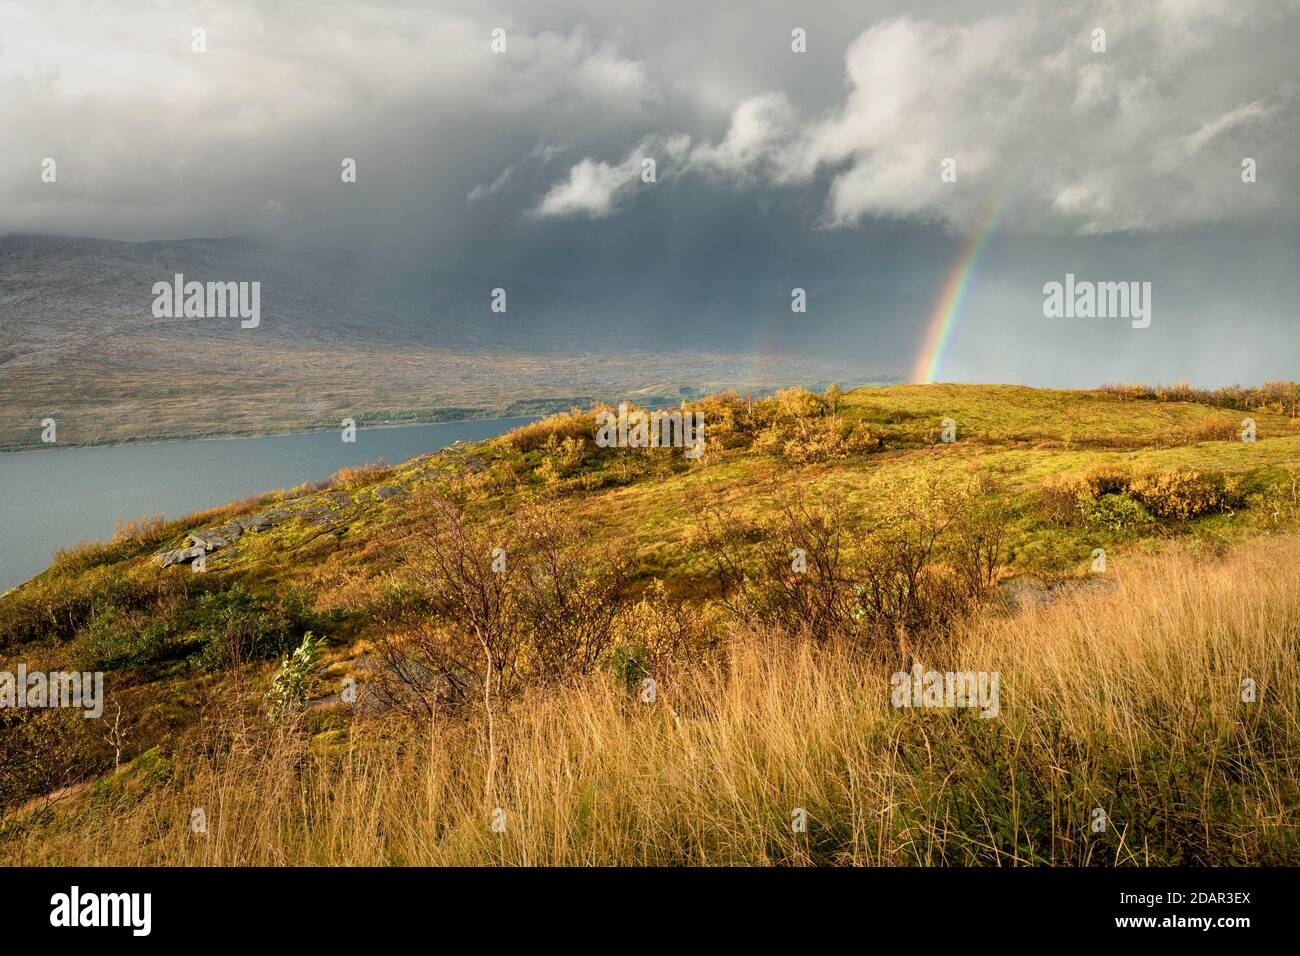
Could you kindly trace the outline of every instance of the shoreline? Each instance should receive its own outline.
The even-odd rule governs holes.
[[[296,429],[287,431],[269,430],[234,431],[215,434],[186,435],[105,441],[59,442],[49,446],[39,442],[19,445],[0,445],[0,455],[69,449],[109,448],[205,441],[223,441],[241,439],[281,437],[316,434],[339,430],[337,426],[322,426],[317,428]],[[520,421],[534,420],[569,408],[566,404],[553,410],[520,415],[504,414],[505,409],[484,409],[485,414],[453,418],[389,422],[356,426],[359,431],[433,425],[450,425],[469,422]],[[883,387],[905,383],[886,380],[847,378],[843,384],[844,388]],[[696,388],[701,397],[741,387],[724,382],[708,389]],[[772,393],[781,385],[767,385],[753,388],[752,395],[759,397]],[[830,384],[830,379],[805,382],[802,387],[813,389],[823,388]],[[604,400],[597,398],[597,402],[604,401],[609,404],[617,404],[618,398]],[[622,400],[636,400],[636,396],[630,394]]]
[[[23,446],[0,448],[0,455],[77,450],[104,449],[188,443],[207,441],[212,442],[314,435],[341,431],[337,428],[322,428],[294,431],[264,431],[190,437],[158,438],[109,442],[56,443],[52,445]],[[439,425],[450,425],[515,421],[527,422],[544,416],[524,416],[469,417],[441,421],[413,422],[399,422],[357,426],[357,433],[372,431]]]
[[[97,448],[114,448],[159,445],[187,444],[199,441],[232,441],[256,438],[281,439],[295,436],[306,437],[335,433],[336,429],[318,429],[310,431],[284,432],[256,435],[239,435],[193,439],[145,441],[98,445],[70,445],[28,450],[83,450]],[[459,419],[448,422],[433,422],[391,423],[358,428],[358,432],[369,431],[387,431],[406,428],[426,428],[431,426],[478,425],[496,425],[505,426],[495,430],[495,435],[504,434],[514,427],[536,421],[539,416],[503,416],[494,418]],[[389,464],[395,467],[415,458],[460,444],[492,440],[493,435],[485,438],[459,438],[454,440],[447,436],[435,441],[424,451],[415,453]],[[69,545],[56,545],[52,547],[49,558],[36,570],[22,580],[0,587],[0,598],[28,583],[49,569],[58,550]],[[190,509],[164,513],[168,522],[205,509],[201,504]],[[250,495],[264,497],[289,486],[267,487]],[[382,459],[383,455],[376,452],[376,456],[367,460],[368,465]],[[80,541],[103,540],[107,538],[81,536]],[[238,500],[237,492],[229,500]],[[0,453],[0,463],[6,460]],[[110,462],[108,467],[118,467]],[[74,468],[83,468],[73,463]]]

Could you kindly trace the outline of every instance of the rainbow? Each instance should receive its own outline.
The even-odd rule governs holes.
[[[996,190],[982,210],[942,288],[941,294],[932,313],[924,342],[913,369],[912,380],[926,385],[935,381],[947,346],[950,341],[968,286],[981,252],[1000,219],[1014,174],[1007,177],[1000,189]]]

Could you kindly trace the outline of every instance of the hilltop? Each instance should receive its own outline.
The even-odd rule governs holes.
[[[821,843],[791,851],[778,848],[786,789],[754,794],[757,835],[727,851],[709,842],[642,853],[641,860],[715,859],[883,862],[1089,862],[1094,851],[1054,823],[1053,812],[1085,813],[1095,801],[1123,800],[1147,843],[1106,844],[1110,862],[1296,861],[1281,818],[1247,818],[1297,805],[1296,726],[1300,602],[1285,597],[1300,548],[1300,419],[1295,386],[1219,391],[1125,389],[1067,392],[1009,386],[934,385],[782,392],[767,400],[720,394],[685,403],[705,415],[707,448],[698,463],[675,449],[597,449],[594,408],[558,414],[490,442],[460,445],[392,466],[378,465],[167,523],[143,522],[112,541],[63,552],[48,571],[0,599],[0,667],[106,670],[110,717],[120,705],[128,730],[115,741],[57,713],[3,723],[8,841],[28,852],[98,806],[190,798],[228,772],[273,774],[286,794],[327,785],[270,765],[264,732],[309,762],[378,740],[428,733],[431,718],[459,774],[486,773],[493,800],[531,800],[524,777],[555,759],[549,735],[581,734],[556,707],[570,694],[612,723],[648,675],[707,750],[728,721],[791,721],[801,680],[823,682],[820,732],[843,743],[849,713],[870,714],[902,776],[917,785],[877,841],[841,814],[844,752],[813,768],[785,749],[778,759],[824,801]],[[1007,695],[1032,704],[994,722],[949,718],[955,768],[985,755],[991,780],[954,793],[899,749],[925,726],[852,689],[917,663],[971,662],[1001,659]],[[81,849],[88,860],[155,859],[224,862],[266,858],[225,830],[222,854],[195,857],[166,826],[142,858],[111,842]],[[1208,659],[1215,674],[1229,661],[1270,685],[1266,717],[1239,717],[1231,701],[1241,674],[1224,670],[1225,684],[1187,684]],[[430,860],[406,842],[334,854],[299,834],[294,862]],[[303,691],[289,721],[266,722],[267,690],[304,646]],[[1013,735],[1051,736],[1072,777],[1050,783],[1042,764],[1002,749]],[[1105,775],[1146,773],[1176,746],[1185,766],[1164,765],[1167,809]],[[478,837],[459,833],[467,818],[426,823],[448,831],[438,859],[474,859]],[[668,722],[643,729],[664,775],[680,772]],[[1185,693],[1195,702],[1162,743],[1145,722]],[[1010,775],[1021,779],[1026,805],[995,821],[973,811],[982,799],[996,816]],[[710,711],[722,679],[741,681],[749,710]],[[594,814],[615,813],[589,779],[567,794]],[[476,640],[489,647],[487,697],[498,724],[482,724],[483,664]],[[448,812],[469,812],[485,795],[447,792]],[[1198,811],[1185,804],[1203,786],[1225,802]],[[1253,623],[1229,622],[1236,600],[1256,614]],[[1079,712],[1098,692],[1113,699],[1090,716]],[[592,859],[633,861],[612,843]],[[356,800],[377,780],[347,778]],[[1081,684],[1062,698],[1067,663]],[[1197,749],[1218,734],[1225,742],[1219,755]],[[769,670],[774,656],[791,662],[785,677]],[[774,743],[748,742],[771,760]],[[1125,657],[1154,672],[1125,672]]]

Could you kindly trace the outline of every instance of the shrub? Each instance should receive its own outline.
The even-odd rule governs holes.
[[[112,766],[100,741],[95,739],[98,721],[84,719],[80,711],[67,708],[6,708],[0,708],[0,835],[6,830],[6,812],[37,796],[50,794],[88,775],[94,775]]]
[[[123,613],[115,608],[105,607],[96,612],[89,623],[78,635],[78,641],[90,670],[100,670],[147,665],[173,656],[184,648],[179,639],[180,628],[175,618],[169,616],[151,620]]]
[[[859,605],[866,622],[878,630],[899,635],[924,629],[953,608],[952,588],[946,586],[934,562],[939,553],[940,540],[955,526],[968,502],[962,490],[940,475],[933,474],[892,485],[882,484],[879,500],[889,503],[887,508],[873,520],[865,537],[860,568],[861,583],[857,588]],[[932,600],[942,592],[944,600]]]
[[[1154,522],[1152,516],[1140,502],[1127,493],[1116,493],[1090,499],[1082,503],[1081,511],[1084,522],[1090,527],[1099,528],[1118,533],[1143,528]]]
[[[827,418],[815,423],[786,439],[781,450],[785,458],[797,463],[836,460],[880,450],[883,446],[882,433],[866,423]]]
[[[1270,483],[1260,491],[1250,496],[1250,505],[1260,512],[1258,519],[1264,526],[1273,527],[1282,523],[1300,519],[1300,463],[1290,463],[1284,467],[1282,483]]]
[[[517,609],[523,634],[520,657],[521,673],[533,681],[556,682],[593,670],[606,656],[612,641],[612,623],[632,565],[630,555],[616,550],[601,551],[555,507],[534,505],[523,508],[517,516],[513,548],[518,574],[515,580]]]
[[[1233,441],[1239,439],[1241,426],[1239,422],[1226,419],[1212,419],[1199,423],[1192,427],[1188,435],[1189,442],[1213,441]]]
[[[851,583],[845,569],[844,508],[839,498],[831,494],[812,500],[797,491],[773,502],[773,516],[760,524],[752,524],[731,511],[715,510],[706,514],[691,542],[706,551],[722,592],[721,604],[752,626],[775,627],[792,634],[804,632],[823,639],[835,630],[852,626],[854,604]]]
[[[1002,558],[1003,548],[1010,529],[1011,510],[1007,502],[1007,491],[1004,485],[989,475],[977,475],[958,492],[957,517],[953,527],[953,544],[949,551],[969,593],[978,594],[995,585]]]
[[[610,667],[617,683],[628,691],[635,689],[650,672],[648,661],[648,652],[642,644],[616,645],[611,656]]]
[[[760,423],[767,420],[765,413],[766,403],[748,397],[742,398],[734,391],[709,396],[689,404],[690,410],[700,412],[704,415],[708,442],[717,441],[723,449],[748,447],[754,439],[760,427]]]
[[[782,456],[793,462],[800,463],[841,459],[878,450],[883,447],[883,432],[865,422],[845,419],[838,416],[840,399],[833,391],[829,400],[799,387],[779,392],[772,406],[772,418],[755,435],[752,448],[757,452]]]
[[[554,484],[571,475],[580,467],[586,454],[588,443],[586,437],[567,437],[559,440],[555,434],[550,434],[544,447],[546,456],[542,464],[538,469],[538,474],[546,484]]]
[[[1041,508],[1048,519],[1056,524],[1069,525],[1078,522],[1081,518],[1082,506],[1081,501],[1085,502],[1093,497],[1081,476],[1057,476],[1046,481],[1040,489],[1039,494]]]
[[[269,704],[269,715],[273,721],[304,707],[314,681],[312,672],[319,658],[323,642],[309,631],[304,634],[302,641],[292,654],[282,660],[280,672],[275,676],[267,696]]]
[[[140,543],[154,543],[161,539],[166,523],[164,516],[160,514],[150,517],[142,517],[136,521],[115,522],[115,531],[112,539],[113,543],[131,542]]]
[[[228,590],[204,594],[196,603],[194,611],[204,646],[200,662],[205,669],[214,670],[232,667],[247,661],[270,659],[289,653],[316,621],[299,592],[290,589],[281,597],[261,598],[252,596],[241,584]]]
[[[99,541],[84,541],[70,547],[57,549],[51,559],[50,572],[56,575],[72,575],[81,573],[111,561],[115,556],[115,552],[109,545]]]
[[[1240,502],[1242,481],[1236,476],[1203,473],[1188,469],[1169,469],[1150,472],[1135,477],[1120,469],[1100,467],[1081,474],[1067,475],[1048,481],[1041,490],[1041,501],[1048,518],[1063,524],[1081,524],[1118,530],[1138,527],[1148,522],[1152,516],[1164,520],[1185,520],[1212,512],[1226,510]]]
[[[647,675],[660,682],[679,665],[699,654],[710,641],[712,634],[710,622],[701,615],[701,608],[668,597],[663,581],[656,579],[642,598],[636,604],[620,609],[613,623],[614,646],[610,656],[611,667],[617,679],[631,690]]]
[[[604,665],[613,641],[612,624],[631,562],[623,552],[593,549],[589,537],[554,506],[530,504],[520,508],[510,525],[490,527],[474,520],[456,503],[429,492],[421,501],[426,526],[412,537],[405,575],[429,611],[420,615],[400,612],[383,623],[388,633],[378,640],[377,651],[383,662],[383,675],[376,683],[376,692],[390,704],[423,716],[443,703],[477,697],[490,707],[493,700],[511,696],[521,685],[559,683]]]
[[[546,447],[550,441],[561,442],[565,439],[590,438],[596,434],[595,413],[601,410],[610,410],[608,406],[599,406],[588,413],[576,409],[551,415],[531,424],[522,426],[496,440],[515,451],[523,454]]]
[[[78,630],[90,621],[99,608],[115,607],[125,611],[148,610],[185,584],[155,576],[138,577],[115,567],[95,567],[75,578],[60,572],[50,571],[27,583],[0,599],[0,648],[42,639],[69,640],[76,636]]]
[[[773,518],[752,526],[729,511],[708,512],[691,542],[705,551],[715,571],[725,607],[752,627],[776,629],[791,634],[805,633],[820,639],[846,635],[875,640],[921,631],[971,609],[996,578],[1010,517],[991,480],[956,481],[935,474],[890,485],[879,483],[875,500],[888,503],[856,534],[847,533],[844,506],[834,494],[814,499],[797,492],[773,503]],[[941,557],[955,558],[955,568],[941,563]]]
[[[342,468],[333,475],[329,481],[330,486],[344,490],[355,490],[378,482],[392,474],[393,469],[389,467],[383,458],[376,462],[358,466],[350,466]]]
[[[1106,385],[1100,390],[1113,397],[1128,401],[1143,400],[1191,402],[1242,411],[1271,411],[1294,418],[1300,413],[1300,383],[1284,381],[1267,382],[1261,387],[1243,387],[1236,385],[1213,389],[1194,388],[1184,381],[1171,386],[1149,386],[1138,383],[1130,385]]]
[[[724,449],[749,447],[760,453],[781,456],[798,463],[838,459],[879,450],[884,446],[884,430],[860,420],[842,418],[843,392],[833,383],[822,396],[801,387],[779,390],[773,398],[740,397],[735,391],[711,396],[689,404],[688,409],[704,413],[710,456]]]
[[[1241,479],[1233,476],[1207,475],[1190,469],[1173,469],[1148,474],[1132,480],[1129,491],[1154,515],[1164,519],[1184,520],[1211,512],[1227,510],[1240,500]]]

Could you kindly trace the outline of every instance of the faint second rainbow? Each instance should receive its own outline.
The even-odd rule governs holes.
[[[941,293],[930,318],[925,339],[913,369],[912,380],[921,383],[932,383],[936,378],[965,296],[968,285],[986,241],[995,228],[1004,208],[1017,164],[986,203],[943,285]]]

